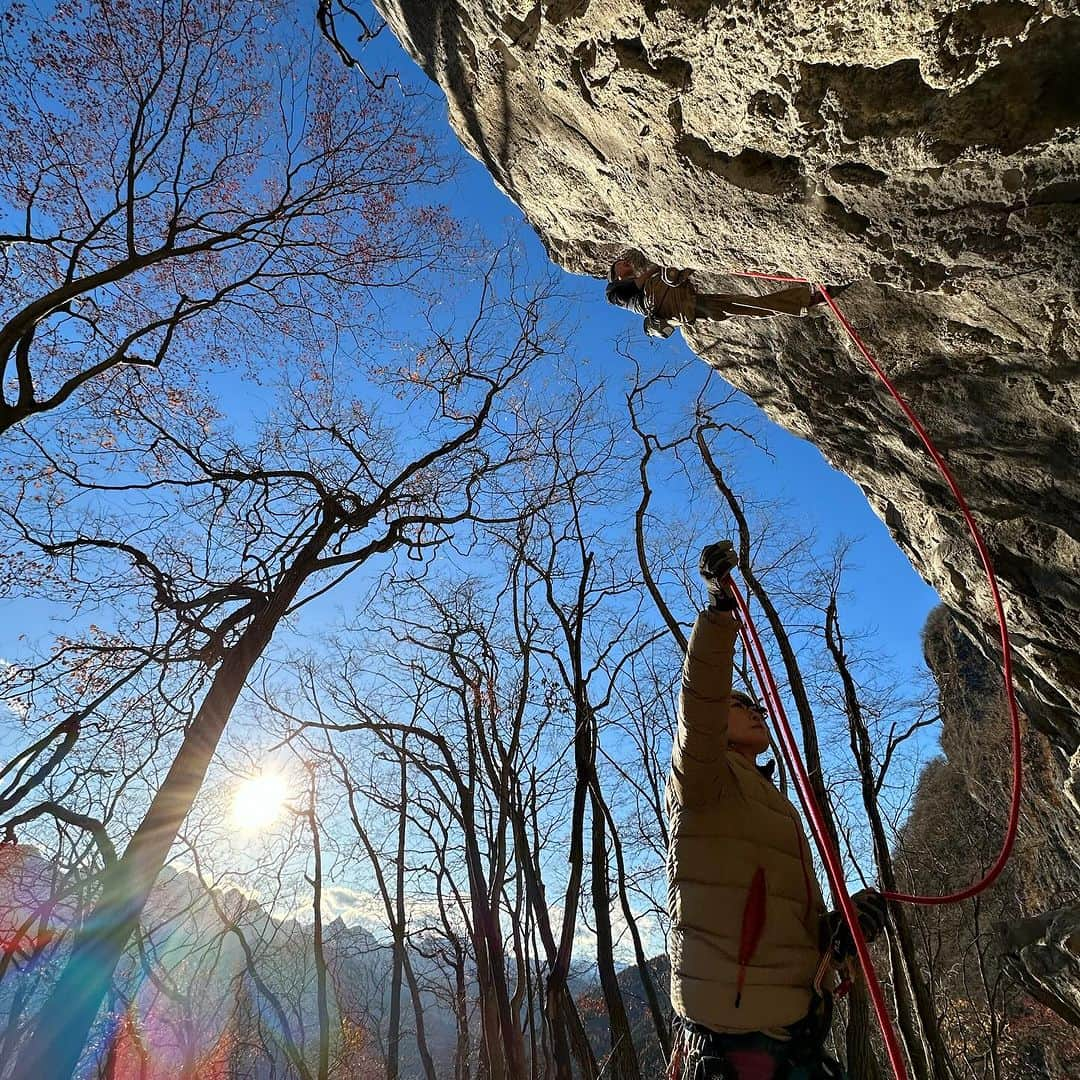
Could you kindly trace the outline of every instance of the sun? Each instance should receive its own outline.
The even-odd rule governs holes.
[[[280,818],[290,792],[284,776],[276,772],[266,771],[240,781],[234,792],[230,817],[234,826],[243,831],[250,833],[264,830]]]

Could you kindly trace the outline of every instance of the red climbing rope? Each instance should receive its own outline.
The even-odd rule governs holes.
[[[953,495],[973,540],[987,579],[998,623],[1002,658],[1003,679],[1010,719],[1013,772],[1007,825],[1001,848],[994,862],[981,879],[965,889],[942,896],[929,896],[891,892],[883,893],[890,900],[922,905],[937,905],[953,903],[971,898],[988,888],[1002,872],[1010,857],[1017,834],[1022,792],[1022,748],[1019,710],[1015,694],[1008,627],[998,584],[987,547],[964,496],[942,455],[909,404],[870,352],[867,346],[823,284],[816,286],[853,343],[908,419]],[[761,279],[813,284],[809,279],[757,272],[743,271],[737,275]]]
[[[740,613],[740,633],[764,699],[768,707],[801,803],[823,860],[833,893],[839,900],[842,912],[850,930],[884,1040],[896,1080],[908,1080],[903,1054],[888,1013],[884,996],[855,910],[847,890],[840,857],[833,845],[822,814],[814,795],[774,678],[751,615],[749,605],[736,586],[731,582],[731,589]]]
[[[871,354],[859,335],[824,286],[818,286],[823,296],[853,342],[907,417],[952,492],[974,542],[988,582],[998,622],[1002,657],[1002,673],[1010,717],[1013,766],[1013,775],[1007,826],[1001,849],[994,863],[980,880],[967,888],[948,895],[935,897],[893,893],[885,893],[888,899],[915,904],[930,905],[957,902],[973,897],[990,886],[1002,872],[1011,854],[1017,834],[1021,802],[1023,773],[1020,719],[1013,680],[1010,644],[1007,622],[997,580],[988,550],[970,509],[957,482],[930,437],[910,406]]]
[[[989,552],[961,490],[943,458],[917,416],[880,365],[824,285],[816,286],[851,340],[908,419],[952,493],[972,537],[986,576],[999,625],[1004,684],[1010,717],[1013,771],[1008,823],[999,854],[982,878],[967,888],[944,896],[927,896],[890,892],[883,893],[888,900],[925,905],[949,904],[971,898],[989,887],[999,876],[1010,858],[1017,834],[1022,790],[1022,751],[1019,712],[1013,680],[1010,644],[1004,608]],[[733,586],[742,621],[741,633],[764,699],[768,707],[801,802],[823,860],[831,884],[849,927],[897,1080],[907,1080],[905,1064],[867,946],[845,884],[843,870],[811,788],[809,779],[746,600]],[[739,272],[739,276],[814,285],[809,279],[757,272]]]

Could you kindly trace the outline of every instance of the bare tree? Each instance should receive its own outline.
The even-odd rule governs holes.
[[[330,1080],[330,1026],[331,1022],[328,992],[328,971],[324,946],[324,934],[322,908],[323,882],[322,848],[319,822],[316,809],[316,767],[310,762],[307,767],[309,777],[308,804],[300,812],[308,827],[312,845],[313,867],[312,877],[308,880],[312,890],[313,932],[313,952],[316,974],[316,1006],[319,1030],[317,1080]]]
[[[392,890],[383,871],[384,855],[375,846],[362,820],[357,804],[358,788],[343,758],[330,744],[327,751],[340,771],[340,780],[346,791],[350,817],[371,866],[393,938],[393,949],[386,1068],[386,1080],[397,1080],[400,1074],[400,1048],[402,1033],[401,995],[403,978],[408,984],[415,1018],[417,1047],[425,1075],[430,1080],[435,1080],[436,1070],[426,1039],[419,987],[407,945],[406,888],[406,847],[409,817],[407,809],[409,771],[404,734],[398,766],[399,783],[397,800],[381,799],[372,791],[369,796],[397,814],[396,845],[393,859],[394,877]]]
[[[233,707],[281,622],[378,555],[403,547],[419,556],[446,541],[454,529],[480,517],[499,518],[503,479],[535,457],[534,431],[493,429],[488,420],[504,394],[546,348],[539,297],[496,301],[489,278],[483,288],[479,316],[457,341],[443,332],[436,361],[420,375],[409,371],[397,384],[410,399],[412,421],[430,404],[427,435],[406,453],[367,409],[335,401],[333,386],[295,397],[288,427],[280,414],[257,450],[219,444],[196,429],[181,433],[155,424],[156,448],[167,446],[170,461],[182,474],[147,483],[148,489],[193,495],[189,511],[200,515],[215,556],[236,549],[238,562],[200,569],[197,559],[168,542],[160,555],[126,539],[76,529],[65,538],[25,536],[48,555],[76,560],[89,551],[129,560],[136,578],[149,583],[152,610],[175,620],[173,644],[213,673],[208,690],[187,726],[172,764],[121,858],[101,878],[101,895],[23,1051],[15,1076],[65,1075],[72,1069],[116,963],[125,947],[178,830],[199,789]],[[502,339],[507,315],[517,335]]]
[[[824,614],[824,637],[842,686],[842,706],[848,725],[852,757],[858,769],[862,805],[870,831],[878,880],[885,891],[899,891],[880,801],[889,764],[905,742],[923,728],[939,722],[935,711],[925,711],[903,726],[894,721],[879,765],[861,695],[852,671],[839,618],[839,601],[844,558],[844,549],[837,551],[825,582],[827,597]],[[898,1021],[915,1074],[941,1080],[949,1080],[953,1075],[930,992],[917,961],[914,941],[906,911],[901,905],[892,907],[888,939],[893,978],[892,984]]]
[[[76,398],[108,417],[118,396],[138,392],[140,377],[120,367],[159,368],[168,358],[179,374],[266,353],[267,342],[287,338],[300,350],[360,326],[357,291],[403,284],[447,242],[449,230],[440,210],[410,209],[402,199],[406,189],[438,179],[441,171],[407,110],[418,108],[401,93],[353,92],[354,81],[328,50],[307,52],[309,36],[283,3],[258,10],[212,0],[139,1],[112,8],[81,0],[53,11],[13,8],[0,43],[7,110],[0,117],[0,152],[6,163],[0,192],[0,433]]]

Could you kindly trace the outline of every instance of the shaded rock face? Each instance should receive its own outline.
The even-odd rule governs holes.
[[[1027,776],[1015,849],[1002,877],[984,894],[978,911],[969,904],[919,910],[922,930],[934,929],[954,955],[940,966],[946,981],[954,979],[972,963],[972,944],[981,938],[975,920],[986,919],[982,963],[1003,968],[1025,992],[1069,1023],[1080,1026],[1080,819],[1070,812],[1061,791],[1065,781],[1060,756],[1023,723],[1024,766]],[[1006,705],[997,673],[963,636],[950,613],[941,606],[932,612],[923,631],[924,656],[938,686],[942,757],[931,762],[923,772],[896,850],[897,868],[909,877],[916,891],[938,894],[963,888],[981,876],[998,851],[1006,823],[1011,775]],[[949,986],[948,993],[963,993],[962,986]],[[1051,1075],[1077,1075],[1074,1069]]]
[[[572,271],[602,276],[616,253],[633,246],[658,262],[694,268],[702,289],[756,288],[729,272],[751,267],[832,282],[855,281],[842,304],[938,442],[981,523],[998,571],[1011,624],[1023,702],[1034,722],[1070,756],[1080,747],[1080,478],[1080,357],[1080,78],[1080,17],[1067,1],[974,3],[836,4],[810,0],[375,0],[401,40],[447,95],[452,123],[464,143],[522,208],[556,260]],[[952,497],[904,420],[830,317],[759,324],[702,323],[687,333],[693,347],[786,428],[815,442],[830,462],[857,481],[904,551],[984,651],[995,650],[991,600],[975,553]]]
[[[1076,1027],[1080,1027],[1080,905],[1021,920],[1009,928],[1005,940],[1005,965],[1012,976],[1033,997],[1046,1005]]]
[[[953,615],[943,605],[931,612],[923,632],[923,654],[937,684],[944,770],[959,783],[978,823],[965,830],[954,820],[955,850],[946,851],[947,872],[954,875],[949,887],[955,890],[978,878],[997,852],[1006,825],[1012,776],[1008,713],[998,673],[963,635]],[[1032,912],[1063,905],[1080,907],[1080,819],[1071,811],[1062,791],[1066,781],[1062,758],[1022,720],[1022,748],[1026,779],[1017,842],[1008,870],[1014,881],[1008,890]],[[923,823],[930,837],[944,828],[940,819]],[[986,830],[982,850],[973,835],[976,828]],[[918,794],[912,812],[913,825],[920,802]]]

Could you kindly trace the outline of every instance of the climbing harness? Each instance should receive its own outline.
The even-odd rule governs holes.
[[[673,1056],[666,1080],[739,1080],[739,1058],[752,1055],[773,1067],[773,1080],[848,1080],[840,1065],[823,1050],[823,1043],[831,1015],[830,1008],[825,1014],[825,1027],[818,1020],[809,1025],[797,1025],[790,1029],[791,1037],[785,1040],[774,1039],[762,1033],[722,1034],[688,1021],[680,1020],[673,1024]]]
[[[954,496],[977,549],[988,582],[998,622],[1003,661],[1002,670],[1010,718],[1013,772],[1008,822],[1001,849],[995,861],[981,879],[965,889],[943,896],[925,896],[891,892],[882,893],[887,900],[924,905],[939,905],[963,901],[985,890],[997,879],[1007,863],[1016,839],[1022,790],[1022,754],[1019,710],[1015,696],[1008,629],[998,584],[985,543],[959,486],[923,425],[825,287],[805,279],[783,275],[743,271],[737,276],[807,284],[818,289],[857,349],[906,416]],[[740,632],[801,803],[851,935],[881,1029],[896,1080],[907,1080],[906,1066],[857,915],[845,885],[843,869],[837,852],[833,849],[775,681],[751,615],[748,602],[733,582],[731,588],[740,616]]]

